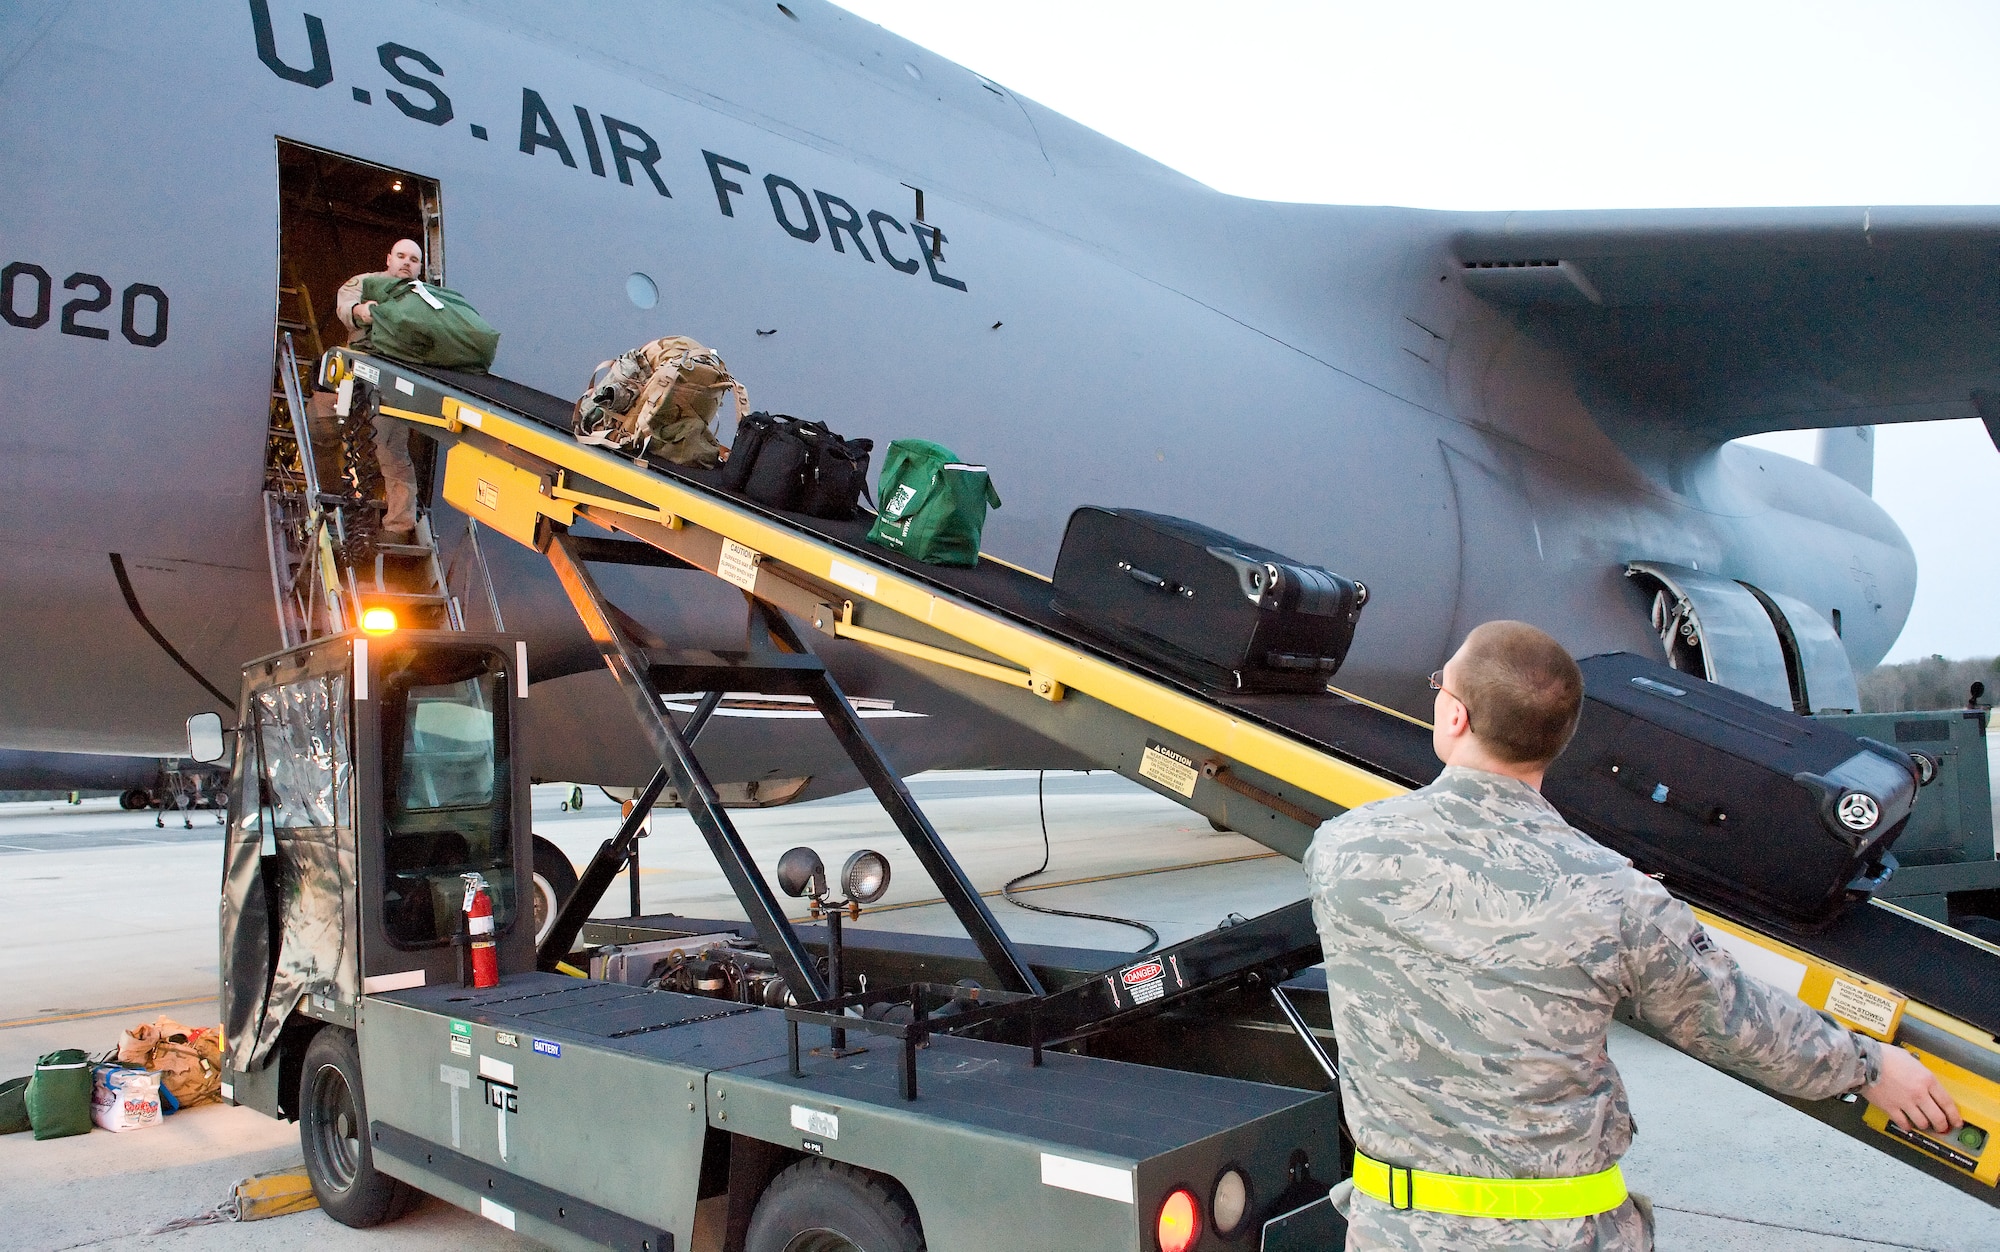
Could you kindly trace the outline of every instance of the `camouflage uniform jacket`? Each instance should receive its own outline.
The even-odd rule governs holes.
[[[1789,1095],[1820,1099],[1853,1090],[1879,1077],[1880,1045],[1838,1027],[1796,999],[1750,978],[1703,931],[1691,911],[1623,858],[1569,827],[1540,793],[1516,779],[1450,766],[1427,788],[1351,811],[1320,829],[1305,859],[1327,970],[1346,1118],[1362,1151],[1391,1164],[1451,1174],[1491,1177],[1574,1177],[1609,1169],[1629,1147],[1635,1132],[1625,1092],[1605,1043],[1614,1008],[1624,1000],[1677,1047]],[[1507,1220],[1402,1211],[1358,1193],[1353,1198],[1347,1249],[1646,1249],[1651,1226],[1633,1203],[1589,1219]]]

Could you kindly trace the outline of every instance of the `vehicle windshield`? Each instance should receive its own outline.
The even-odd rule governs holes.
[[[512,865],[510,760],[506,708],[507,672],[500,657],[486,650],[446,648],[411,656],[399,669],[393,656],[384,668],[383,778],[395,780],[384,800],[385,927],[392,941],[414,947],[448,941],[458,930],[466,873],[481,873],[491,889],[497,930],[505,931],[513,915],[516,896]]]

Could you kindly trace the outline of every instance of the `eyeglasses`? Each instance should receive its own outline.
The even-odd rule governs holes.
[[[1443,673],[1441,669],[1430,674],[1428,680],[1431,689],[1449,695],[1460,704],[1466,711],[1468,730],[1472,729],[1471,720],[1471,710],[1469,705],[1461,696],[1445,687],[1443,681]]]

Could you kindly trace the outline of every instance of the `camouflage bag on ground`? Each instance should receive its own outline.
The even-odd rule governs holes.
[[[170,1093],[177,1107],[185,1108],[219,1099],[221,1078],[220,1027],[191,1028],[162,1015],[156,1022],[137,1025],[123,1032],[115,1059],[121,1064],[159,1073],[162,1087]]]
[[[747,392],[714,351],[691,339],[679,336],[663,338],[599,364],[573,411],[573,429],[579,442],[609,447],[634,456],[650,455],[681,465],[712,467],[722,459],[723,448],[712,431],[725,394],[734,394],[738,421],[749,411]]]

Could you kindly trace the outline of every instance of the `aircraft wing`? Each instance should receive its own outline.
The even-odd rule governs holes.
[[[1509,312],[1526,333],[1574,360],[1589,403],[1720,441],[1766,431],[1865,425],[1982,416],[2000,443],[2000,206],[1528,212],[1496,215],[1453,239],[1467,289]]]

